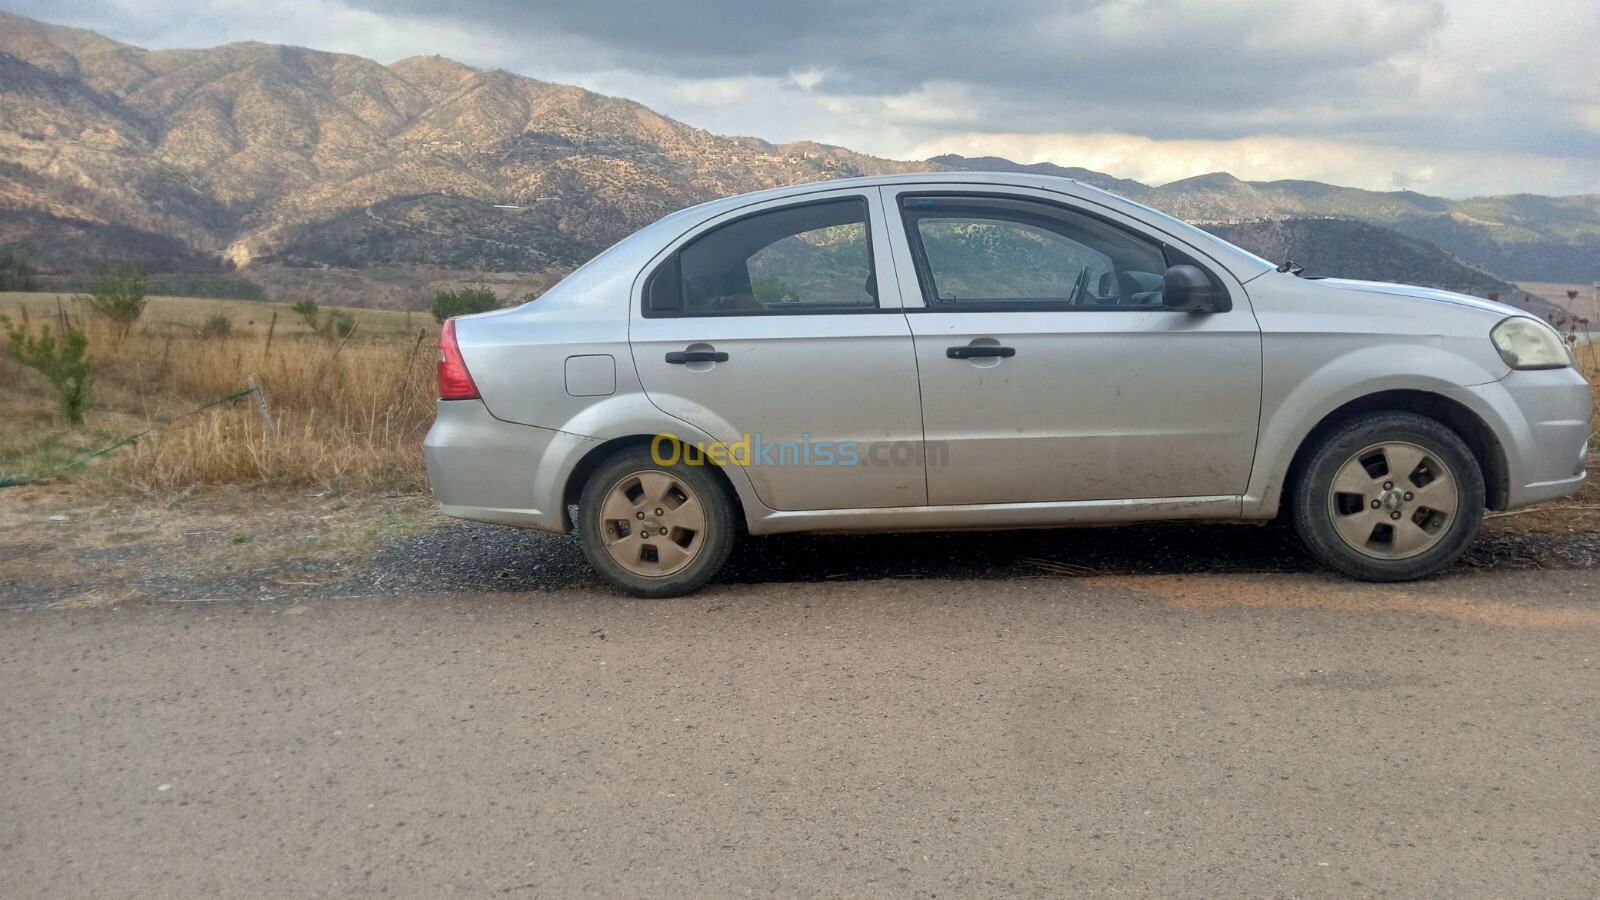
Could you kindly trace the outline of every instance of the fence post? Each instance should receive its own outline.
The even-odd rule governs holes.
[[[276,431],[269,412],[268,404],[263,392],[252,373],[247,378],[247,384],[253,393],[255,403],[265,428],[269,440],[276,440]]]

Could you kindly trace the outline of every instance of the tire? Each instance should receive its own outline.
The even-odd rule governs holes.
[[[704,466],[657,464],[646,447],[624,449],[605,461],[588,477],[579,499],[577,523],[584,554],[593,569],[607,582],[630,596],[664,599],[693,592],[705,584],[725,563],[734,543],[736,517],[732,501],[724,484]]]
[[[1340,425],[1317,440],[1291,495],[1291,519],[1296,532],[1313,557],[1328,567],[1361,581],[1400,582],[1429,577],[1453,563],[1477,534],[1486,509],[1483,477],[1475,457],[1457,434],[1436,421],[1408,412],[1375,413]]]

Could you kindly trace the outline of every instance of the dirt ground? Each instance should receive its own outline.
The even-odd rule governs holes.
[[[1600,725],[1593,700],[1600,688],[1600,531],[1589,503],[1498,517],[1452,570],[1414,585],[1360,585],[1316,569],[1279,527],[1178,525],[952,535],[782,536],[741,542],[715,584],[677,601],[635,601],[598,584],[571,538],[447,521],[423,498],[226,490],[139,499],[88,498],[69,484],[0,490],[0,673],[0,884],[14,897],[732,897],[1389,896],[1591,898],[1600,894]]]
[[[344,568],[362,565],[384,542],[398,536],[448,525],[429,498],[418,496],[336,496],[327,492],[215,489],[151,498],[94,498],[68,482],[8,489],[0,497],[0,602],[76,607],[112,605],[142,600],[203,599],[195,593],[312,588],[334,579]]]
[[[733,575],[767,583],[721,583],[676,601],[641,601],[532,570],[561,558],[569,544],[505,544],[470,527],[394,539],[369,569],[455,571],[448,591],[285,587],[247,580],[231,595],[206,585],[185,600],[88,608],[9,607],[0,634],[0,880],[8,897],[300,897],[1023,898],[1146,896],[1592,898],[1600,894],[1600,748],[1597,575],[1593,569],[1519,569],[1509,560],[1402,587],[1354,584],[1297,566],[1293,553],[1225,544],[1228,559],[1271,571],[1183,574],[1198,554],[1164,555],[1149,574],[1032,574],[1000,544],[984,545],[996,574],[956,578],[946,543],[778,543],[785,556],[831,554],[824,579],[795,584],[779,563],[744,555]],[[1101,567],[1132,566],[1161,541],[1225,543],[1248,531],[1119,529],[1055,536],[1052,546]],[[471,572],[443,563],[467,555]]]

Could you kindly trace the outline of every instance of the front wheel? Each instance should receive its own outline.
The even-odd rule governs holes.
[[[691,466],[680,461],[669,466],[656,462],[643,447],[621,451],[600,465],[588,478],[579,500],[578,529],[585,556],[598,574],[620,590],[638,597],[665,598],[689,593],[701,587],[724,563],[733,545],[734,511],[726,487],[703,466]]]
[[[1455,560],[1476,535],[1484,514],[1485,493],[1481,471],[1468,447],[1454,432],[1434,420],[1408,413],[1380,413],[1354,420],[1331,431],[1317,443],[1292,496],[1292,518],[1297,534],[1318,561],[1349,576],[1365,581],[1394,582],[1421,579],[1439,572]]]

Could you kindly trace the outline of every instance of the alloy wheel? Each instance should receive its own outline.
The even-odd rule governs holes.
[[[645,470],[628,474],[617,481],[607,492],[601,510],[601,536],[604,547],[614,561],[629,572],[643,577],[660,577],[674,574],[690,564],[701,550],[707,531],[705,511],[689,486],[669,472],[658,470]]]
[[[1371,558],[1387,560],[1407,559],[1426,552],[1445,537],[1460,505],[1460,489],[1450,468],[1423,447],[1408,442],[1390,441],[1372,445],[1352,455],[1334,475],[1327,497],[1328,512],[1336,533],[1352,549]]]

